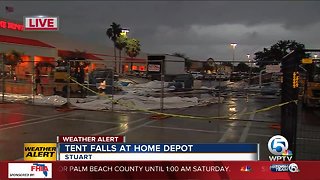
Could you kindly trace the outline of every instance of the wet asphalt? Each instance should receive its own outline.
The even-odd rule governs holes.
[[[99,111],[74,110],[66,112],[60,111],[54,107],[29,105],[16,103],[0,103],[0,160],[23,160],[23,144],[26,142],[56,142],[56,135],[125,135],[128,143],[260,143],[260,160],[268,160],[269,152],[267,146],[269,138],[281,132],[275,125],[279,125],[280,119],[280,109],[277,108],[262,112],[254,113],[256,110],[280,103],[280,98],[277,96],[260,97],[250,96],[226,96],[224,102],[219,104],[212,104],[208,106],[166,110],[165,112],[176,114],[195,116],[218,117],[227,115],[231,118],[209,119],[193,119],[177,117],[172,117],[158,120],[150,118],[150,114],[139,112],[121,112]],[[306,111],[299,106],[298,135],[298,140],[297,159],[306,160],[320,160],[320,113],[319,109],[315,109]],[[253,112],[249,114],[242,113]]]

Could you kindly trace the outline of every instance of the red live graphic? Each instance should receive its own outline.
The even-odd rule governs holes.
[[[56,17],[26,17],[25,20],[25,30],[57,30],[58,28],[58,18]]]

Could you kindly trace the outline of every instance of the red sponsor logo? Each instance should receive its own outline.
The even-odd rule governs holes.
[[[32,31],[57,31],[58,29],[58,17],[25,17],[24,22],[25,30]]]

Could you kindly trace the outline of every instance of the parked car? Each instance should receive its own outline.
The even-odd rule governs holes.
[[[233,81],[238,81],[247,79],[249,78],[249,74],[245,72],[232,72],[230,77],[230,81],[235,82]]]
[[[192,75],[194,79],[200,80],[204,78],[203,74],[202,74],[199,72],[191,72]]]
[[[216,79],[219,80],[228,80],[229,78],[229,76],[224,73],[219,73],[216,75]]]
[[[6,71],[2,72],[1,70],[0,73],[0,78],[5,77],[9,77],[10,76],[10,72]]]
[[[89,76],[89,83],[92,84],[101,83],[107,79],[112,79],[112,75],[114,75],[114,80],[116,81],[118,79],[118,75],[117,74],[113,74],[113,70],[111,69],[96,69],[90,73]]]
[[[216,74],[212,73],[214,74],[205,74],[204,77],[205,80],[214,80],[216,78]]]
[[[241,79],[241,74],[238,72],[232,72],[230,76],[230,80],[231,82],[240,81]]]
[[[192,90],[193,86],[193,79],[194,79],[192,75],[190,74],[179,74],[181,75],[176,75],[174,79],[173,78],[173,82],[169,83],[169,85],[171,88],[172,86],[174,91],[185,91]]]

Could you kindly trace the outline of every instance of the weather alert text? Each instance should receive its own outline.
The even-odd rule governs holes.
[[[56,159],[56,143],[24,143],[24,160],[27,161],[55,161]]]

